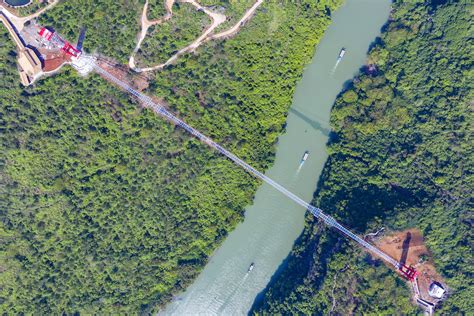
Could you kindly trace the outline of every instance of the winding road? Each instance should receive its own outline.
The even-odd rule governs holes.
[[[149,21],[147,17],[148,4],[148,0],[146,0],[141,20],[142,27],[137,44],[129,59],[129,67],[136,72],[146,72],[160,70],[166,66],[174,62],[182,55],[189,52],[192,52],[202,44],[210,40],[225,38],[235,35],[245,23],[246,21],[250,19],[256,10],[265,0],[257,0],[253,6],[247,10],[243,17],[233,26],[227,30],[216,34],[212,34],[215,29],[227,19],[225,15],[211,11],[210,9],[202,6],[195,0],[181,0],[180,3],[191,3],[197,10],[201,10],[211,18],[212,23],[197,39],[187,46],[181,49],[167,60],[166,62],[154,66],[143,68],[136,67],[135,61],[135,57],[145,37],[150,26],[160,24],[168,20],[172,17],[172,7],[175,1],[176,0],[166,0],[166,6],[167,14],[161,19]]]
[[[201,5],[195,0],[179,0],[182,3],[189,3],[194,6],[197,10],[201,10],[211,18],[211,25],[206,28],[200,36],[187,46],[181,49],[173,55],[164,63],[144,68],[140,68],[136,66],[135,57],[140,48],[142,43],[146,36],[149,28],[152,26],[161,24],[172,18],[173,14],[172,8],[174,3],[178,0],[165,0],[164,5],[167,12],[162,18],[154,20],[149,20],[147,15],[148,11],[149,1],[146,0],[143,9],[141,17],[141,29],[137,39],[137,43],[129,58],[128,67],[136,72],[146,72],[160,70],[166,66],[176,61],[183,54],[195,51],[199,46],[208,41],[217,39],[226,38],[235,35],[245,23],[250,19],[257,9],[265,0],[257,0],[246,12],[236,24],[226,30],[216,34],[212,34],[217,27],[226,21],[227,17],[223,14],[211,11],[210,9]],[[43,13],[58,4],[60,0],[55,0],[45,7],[30,15],[24,17],[20,17],[15,15],[2,6],[1,11],[8,18],[18,31],[22,30],[26,22],[38,17]]]
[[[150,21],[147,15],[148,10],[149,2],[150,1],[146,0],[144,6],[141,18],[141,29],[136,46],[135,46],[134,50],[129,59],[129,67],[134,70],[136,70],[135,59],[136,54],[140,48],[143,41],[148,31],[149,27],[160,24],[168,20],[172,17],[172,7],[175,0],[166,0],[165,7],[167,12],[163,18]]]

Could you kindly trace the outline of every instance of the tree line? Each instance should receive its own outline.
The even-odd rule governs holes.
[[[351,85],[337,98],[331,113],[332,137],[329,146],[329,157],[322,174],[313,202],[362,235],[383,225],[390,231],[416,227],[420,229],[432,254],[436,268],[447,282],[449,296],[438,308],[440,314],[451,315],[469,314],[473,309],[472,287],[472,233],[471,208],[473,183],[472,126],[472,56],[470,49],[472,17],[466,3],[453,1],[399,1],[394,1],[391,16],[380,38],[370,50],[367,65],[353,80]],[[288,258],[289,265],[266,290],[264,299],[254,305],[254,314],[302,314],[311,315],[342,314],[406,315],[423,313],[410,302],[411,292],[404,281],[384,265],[308,216],[305,229]]]
[[[0,264],[1,268],[0,309],[2,313],[25,314],[123,314],[154,313],[176,293],[189,285],[206,263],[209,256],[243,217],[244,208],[250,204],[259,183],[249,175],[187,134],[146,110],[142,109],[128,96],[94,74],[84,79],[67,67],[54,76],[42,79],[29,88],[20,87],[15,61],[15,47],[3,29],[0,44],[0,202]],[[179,116],[263,171],[272,164],[276,141],[282,130],[295,86],[330,20],[327,12],[337,6],[334,1],[308,1],[296,3],[266,2],[248,25],[233,39],[206,44],[193,55],[186,55],[150,80],[149,94],[164,99]],[[86,51],[111,56],[124,64],[135,44],[141,7],[138,1],[80,1],[63,1],[41,18],[43,24],[52,26],[69,39],[75,38],[82,24],[88,28],[84,46]]]

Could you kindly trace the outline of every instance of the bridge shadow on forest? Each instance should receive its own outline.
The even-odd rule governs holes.
[[[401,264],[405,264],[406,262],[407,257],[411,239],[412,236],[410,232],[407,232],[405,239],[403,242],[402,247],[402,252],[401,256],[400,261]]]

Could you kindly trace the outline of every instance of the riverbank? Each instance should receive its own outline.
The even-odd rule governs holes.
[[[275,162],[266,174],[306,200],[310,201],[318,179],[327,157],[326,144],[330,132],[329,123],[329,115],[332,104],[346,81],[351,78],[364,63],[368,47],[378,34],[388,15],[390,1],[386,1],[381,5],[376,5],[374,0],[361,5],[351,0],[334,14],[333,21],[322,38],[311,63],[306,69],[302,79],[297,86],[288,118],[285,134],[279,138]],[[226,239],[223,244],[215,253],[197,280],[182,294],[164,310],[163,314],[179,315],[188,314],[244,314],[249,311],[256,297],[266,286],[275,272],[288,254],[295,240],[303,229],[305,210],[299,208],[285,197],[264,184],[257,191],[253,205],[247,208],[245,220]],[[346,47],[347,55],[334,70],[341,47]],[[308,158],[299,170],[301,158],[306,150],[310,151]],[[254,269],[247,274],[248,267],[253,261]]]
[[[446,300],[436,306],[439,315],[464,315],[472,311],[473,301],[470,293],[474,285],[470,276],[472,257],[468,237],[473,228],[468,218],[472,193],[472,180],[469,173],[474,162],[470,143],[472,112],[471,107],[472,93],[470,69],[472,64],[470,40],[470,16],[467,4],[398,1],[393,4],[393,11],[380,40],[371,47],[367,66],[362,69],[337,99],[331,114],[331,125],[335,134],[330,144],[330,155],[313,202],[334,214],[345,225],[367,237],[379,232],[374,243],[399,262],[406,262],[419,271],[419,296],[412,284],[335,232],[327,229],[308,216],[306,228],[291,253],[289,266],[266,292],[264,303],[255,310],[258,314],[318,314],[351,315],[366,314],[407,315],[421,314],[414,299],[418,296],[433,303],[439,303],[439,296]],[[432,283],[438,290],[428,293]]]

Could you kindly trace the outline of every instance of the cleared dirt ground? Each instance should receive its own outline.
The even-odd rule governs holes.
[[[436,304],[438,300],[431,297],[428,293],[429,286],[431,282],[436,281],[442,284],[446,288],[445,282],[442,278],[436,271],[431,254],[425,244],[421,232],[417,229],[409,229],[398,232],[394,232],[375,241],[374,242],[376,246],[394,258],[407,265],[415,267],[419,273],[418,278],[419,289],[421,298],[429,302]]]
[[[142,91],[148,87],[148,76],[145,74],[141,74],[131,73],[128,67],[124,65],[117,63],[111,59],[103,57],[99,57],[97,60],[97,64],[102,68],[121,80],[126,82],[131,85],[139,91]]]
[[[53,53],[45,54],[43,55],[44,59],[44,64],[43,71],[47,72],[54,71],[60,68],[63,64],[71,61],[70,56],[69,56],[63,52],[59,52],[57,53]]]

